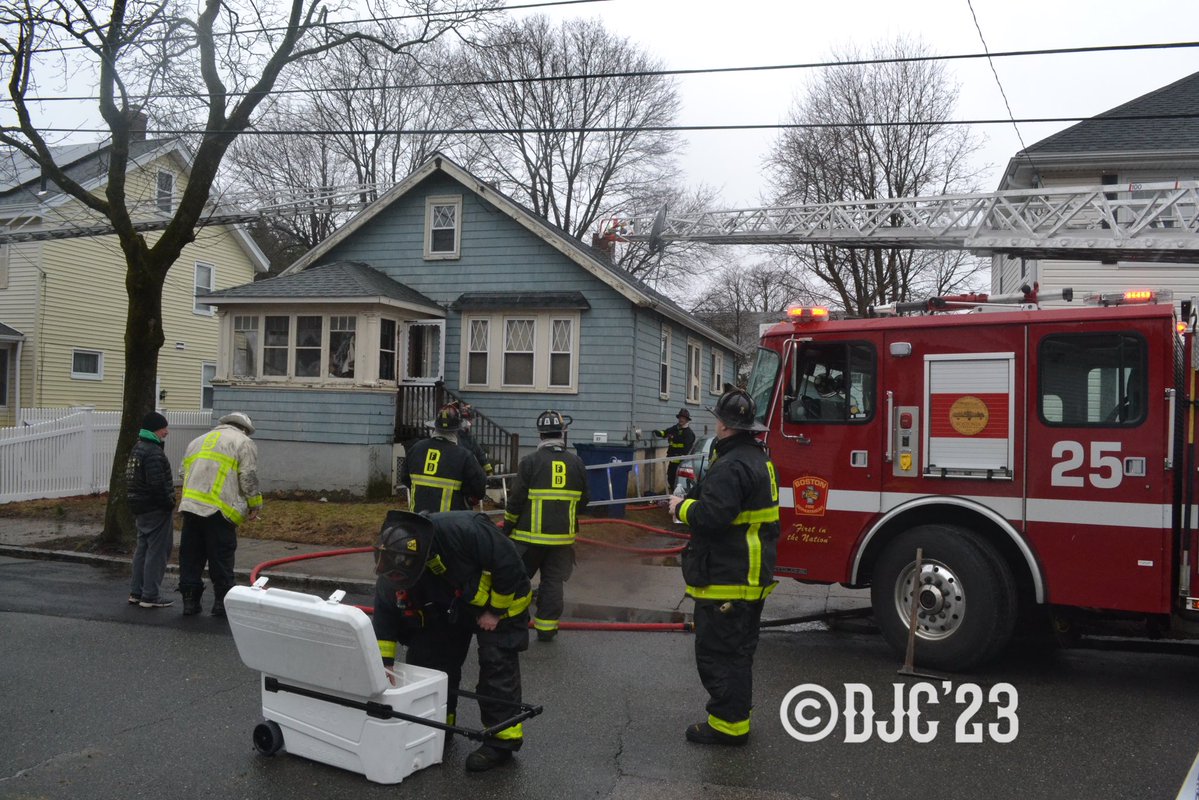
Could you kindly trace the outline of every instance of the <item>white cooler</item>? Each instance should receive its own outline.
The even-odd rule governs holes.
[[[360,609],[339,602],[344,592],[336,592],[330,599],[279,589],[236,586],[224,597],[227,616],[240,657],[247,666],[262,673],[262,710],[266,721],[254,730],[254,744],[261,753],[272,754],[282,747],[290,753],[363,774],[371,782],[396,784],[416,770],[442,761],[444,730],[404,719],[384,718],[395,712],[444,724],[446,718],[447,676],[443,672],[405,664],[395,665],[396,687],[389,682],[369,617]]]

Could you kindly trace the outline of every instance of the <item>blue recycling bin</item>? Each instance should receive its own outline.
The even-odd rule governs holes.
[[[587,469],[588,491],[592,502],[612,500],[626,500],[628,480],[632,466],[627,465],[605,469]],[[588,467],[621,462],[632,462],[634,457],[634,449],[630,446],[608,443],[577,443],[573,446],[582,461]],[[622,502],[603,506],[593,507],[588,511],[594,515],[615,518],[624,518],[626,504]],[[611,491],[609,491],[609,475],[611,480]]]

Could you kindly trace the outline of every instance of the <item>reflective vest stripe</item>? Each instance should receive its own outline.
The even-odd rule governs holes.
[[[495,738],[503,740],[519,740],[523,739],[523,731],[522,724],[518,723],[518,724],[502,730],[495,734]]]
[[[390,658],[394,659],[397,651],[397,646],[395,641],[377,640],[382,658]]]
[[[708,722],[709,726],[719,732],[731,736],[742,736],[747,735],[750,731],[750,721],[748,718],[738,722],[729,722],[709,714]]]
[[[760,584],[761,561],[761,543],[759,535],[760,523],[753,523],[746,529],[746,537],[748,561],[747,584],[751,586],[756,586]]]
[[[226,503],[222,498],[224,485],[230,473],[239,468],[239,463],[235,457],[211,450],[221,438],[219,432],[213,432],[205,438],[199,451],[184,459],[185,483],[196,461],[209,461],[217,464],[217,472],[210,490],[206,492],[193,488],[185,488],[181,497],[218,509],[232,524],[239,525],[244,521],[243,515],[235,508]],[[248,499],[248,506],[253,507],[262,506],[262,495],[256,495]]]
[[[460,491],[463,481],[422,475],[413,475],[411,477],[414,492],[417,488],[426,488],[440,491],[439,511],[443,512],[452,510],[455,493]]]
[[[559,620],[547,620],[534,617],[533,621],[535,629],[541,631],[555,631],[559,629]]]
[[[491,590],[492,582],[491,572],[485,571],[481,574],[478,588],[475,595],[470,601],[470,605],[478,607],[490,606],[503,612],[500,616],[507,618],[516,616],[523,612],[531,604],[532,596],[532,591],[517,599],[513,594],[493,594]]]
[[[574,543],[577,529],[577,505],[582,495],[582,491],[559,489],[529,489],[529,530],[516,529],[510,538],[532,544],[555,545],[568,545]],[[545,506],[547,502],[566,503],[568,533],[547,533],[543,531]],[[505,518],[515,522],[520,518],[506,514]]]
[[[576,538],[575,534],[558,534],[536,533],[530,531],[516,530],[511,537],[514,540],[521,541],[532,544],[551,545],[561,546],[574,544]]]
[[[733,524],[747,524],[774,522],[779,521],[779,509],[776,504],[768,508],[744,511],[733,520]]]
[[[763,600],[777,587],[777,581],[765,586],[725,585],[691,586],[689,584],[686,588],[686,594],[696,599],[719,600],[735,600],[756,601]]]
[[[678,518],[685,524],[689,524],[688,521],[687,516],[691,508],[697,501],[693,499],[685,499],[678,508]]]

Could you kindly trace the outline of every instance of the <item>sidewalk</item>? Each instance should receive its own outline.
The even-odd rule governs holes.
[[[678,567],[668,558],[630,554],[580,543],[576,545],[577,566],[566,587],[566,612],[564,620],[655,622],[676,622],[690,620],[691,603],[684,595],[684,585]],[[371,596],[374,582],[372,558],[369,552],[304,560],[261,570],[274,586],[324,595],[341,588],[349,594]],[[128,565],[131,558],[45,549],[37,545],[63,537],[99,535],[95,526],[59,523],[52,520],[0,519],[0,556],[62,560],[94,564]],[[763,617],[774,620],[868,607],[869,592],[836,586],[814,586],[783,578],[767,601]],[[236,558],[238,582],[248,584],[251,571],[264,562],[321,552],[331,552],[331,548],[260,539],[239,538]],[[164,591],[176,591],[178,531]],[[660,539],[648,544],[654,547],[668,547],[671,543]]]

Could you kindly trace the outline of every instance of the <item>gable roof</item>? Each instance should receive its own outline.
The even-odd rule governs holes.
[[[283,275],[208,293],[203,298],[215,300],[217,305],[248,304],[270,300],[301,301],[352,300],[370,302],[385,302],[438,316],[444,315],[444,309],[431,299],[361,262],[341,261],[316,266],[298,273]]]
[[[733,351],[742,351],[736,343],[696,319],[692,315],[663,294],[597,256],[591,248],[477,177],[443,154],[435,153],[429,159],[327,238],[299,258],[281,274],[292,275],[308,269],[333,248],[367,225],[385,209],[434,173],[440,172],[450,177],[503,213],[637,306],[653,309]]]
[[[73,201],[72,197],[50,180],[41,194],[41,168],[36,162],[14,148],[0,149],[0,219],[43,216],[45,210]],[[110,140],[49,148],[54,160],[70,178],[88,191],[98,190],[105,185],[108,174],[108,154],[111,148]],[[129,163],[133,168],[141,168],[161,157],[175,158],[184,174],[190,171],[190,156],[180,139],[173,138],[135,140],[130,142]],[[241,225],[227,225],[235,240],[246,254],[257,273],[269,270],[269,260]]]
[[[1039,164],[1067,164],[1094,165],[1109,169],[1117,167],[1118,163],[1151,159],[1190,158],[1199,160],[1199,71],[1071,126],[1027,147],[1010,159],[999,188],[1031,185],[1033,174]]]

